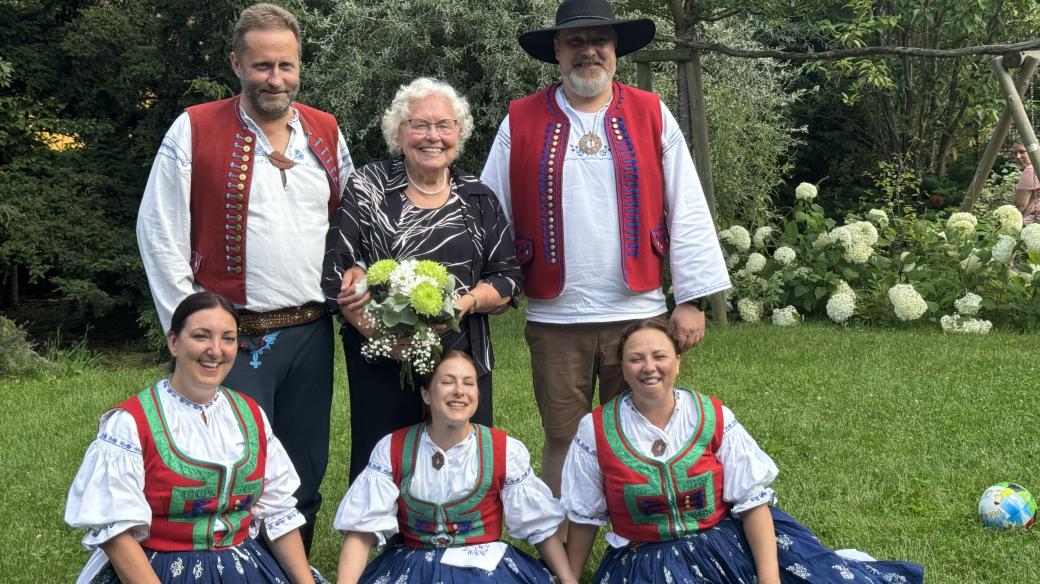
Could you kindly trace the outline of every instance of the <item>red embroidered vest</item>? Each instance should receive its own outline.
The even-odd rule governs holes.
[[[222,388],[236,416],[245,440],[245,452],[229,471],[220,465],[193,458],[183,453],[172,440],[159,399],[157,386],[151,386],[116,407],[129,412],[135,420],[142,447],[145,472],[144,494],[152,513],[148,539],[142,542],[143,547],[159,551],[210,550],[238,545],[248,537],[251,518],[250,509],[263,490],[266,458],[266,434],[258,405],[248,397]]]
[[[439,504],[420,500],[412,495],[410,487],[423,425],[419,424],[394,431],[391,440],[391,461],[394,481],[399,486],[398,511],[399,526],[405,545],[414,548],[451,547],[499,541],[502,533],[503,509],[500,493],[505,481],[507,436],[504,431],[475,424],[479,470],[477,479],[471,491],[459,499]]]
[[[239,112],[239,97],[187,107],[192,129],[191,228],[191,262],[195,280],[208,291],[220,293],[236,304],[244,305],[246,301],[244,265],[245,261],[246,232],[256,136],[246,125]],[[332,115],[295,102],[293,106],[297,111],[310,148],[325,169],[329,184],[329,214],[331,218],[339,202],[338,149],[338,124]]]
[[[516,253],[524,274],[524,293],[531,298],[550,299],[558,296],[565,286],[564,233],[561,196],[573,196],[561,191],[570,124],[554,98],[559,84],[554,84],[529,96],[511,102],[509,110],[511,148],[510,165],[510,186]],[[622,278],[633,292],[644,292],[662,287],[664,259],[668,245],[663,196],[662,146],[661,142],[662,124],[660,99],[655,94],[615,82],[613,86],[613,97],[604,117],[607,145],[613,159],[622,250]]]
[[[604,474],[604,488],[612,529],[617,534],[633,542],[653,542],[673,540],[687,533],[712,527],[724,518],[731,505],[722,499],[723,469],[715,454],[721,443],[723,432],[722,405],[716,398],[691,391],[698,423],[697,429],[676,455],[664,462],[653,460],[638,452],[626,438],[620,424],[620,409],[626,393],[593,411],[593,419],[598,460]]]

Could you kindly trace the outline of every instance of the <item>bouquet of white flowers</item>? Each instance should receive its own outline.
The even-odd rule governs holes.
[[[393,357],[392,352],[400,343],[403,347],[396,356],[401,362],[401,386],[413,388],[412,373],[429,374],[443,352],[439,336],[431,327],[444,324],[454,331],[460,330],[454,302],[459,298],[454,286],[454,279],[443,265],[433,261],[408,259],[398,262],[390,259],[377,261],[369,267],[366,277],[359,285],[370,292],[371,298],[364,310],[374,328],[372,336],[363,345],[361,351],[366,358]]]

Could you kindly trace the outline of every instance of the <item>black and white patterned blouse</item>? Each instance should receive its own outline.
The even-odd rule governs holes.
[[[407,182],[403,157],[369,164],[350,174],[339,206],[331,222],[327,237],[322,279],[322,288],[330,311],[339,312],[337,300],[343,274],[359,260],[369,266],[382,259],[427,259],[443,263],[455,278],[457,291],[462,294],[485,280],[516,307],[521,288],[522,276],[514,251],[508,223],[493,192],[477,178],[454,167],[450,168],[451,192],[445,204],[438,208],[428,209],[415,206],[405,194]],[[466,339],[481,375],[491,370],[493,360],[487,314],[470,314],[461,323],[462,333],[447,333],[441,340],[445,350],[464,347]]]

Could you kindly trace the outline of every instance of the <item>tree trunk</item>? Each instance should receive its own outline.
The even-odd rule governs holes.
[[[8,266],[5,276],[6,307],[14,307],[18,305],[20,300],[19,280],[18,275],[18,264],[13,263]]]

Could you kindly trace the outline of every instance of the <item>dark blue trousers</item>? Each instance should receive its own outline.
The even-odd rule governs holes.
[[[308,524],[300,529],[308,552],[313,535],[314,520],[321,505],[320,485],[325,474],[328,461],[330,424],[333,389],[333,337],[332,318],[325,316],[314,322],[276,330],[266,335],[240,338],[240,347],[234,366],[224,382],[225,386],[245,394],[257,401],[270,420],[274,433],[282,443],[300,478],[301,485],[295,494],[298,509],[307,519]]]

